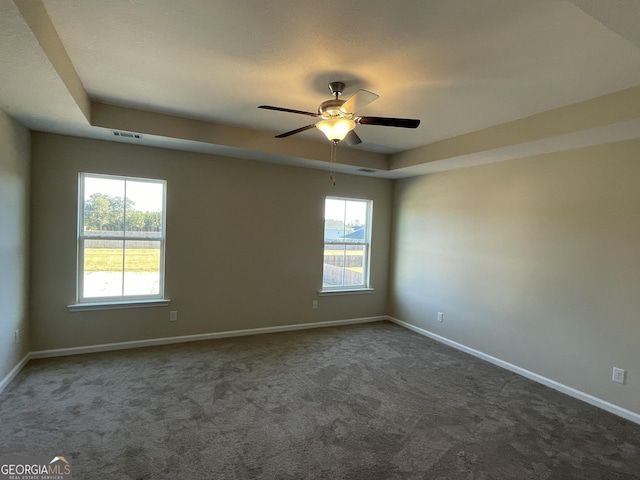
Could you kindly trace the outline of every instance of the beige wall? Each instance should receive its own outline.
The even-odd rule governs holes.
[[[395,183],[389,314],[393,316],[444,337],[640,414],[640,190],[640,141],[636,140],[406,179]],[[612,366],[627,369],[627,385],[611,382]],[[444,311],[444,323],[436,322],[437,311]]]
[[[30,137],[29,131],[13,120],[0,110],[0,381],[16,366],[29,350],[27,316],[28,282],[28,236],[29,214],[28,201],[29,193]],[[17,345],[14,340],[16,329],[20,329],[20,338]]]
[[[331,185],[327,172],[118,143],[33,133],[32,201],[32,297],[31,301],[32,351],[39,350],[184,335],[385,315],[386,309],[392,187],[392,181],[339,174],[337,187]],[[78,171],[167,179],[168,185],[167,208],[166,294],[171,300],[170,307],[74,312],[66,309],[75,299],[77,186]],[[315,293],[321,287],[322,267],[324,198],[328,194],[374,199],[374,209],[371,270],[373,294],[320,297]],[[178,310],[178,322],[169,322],[169,310]],[[319,300],[319,310],[311,310],[313,300]]]

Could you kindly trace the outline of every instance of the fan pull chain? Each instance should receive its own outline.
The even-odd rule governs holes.
[[[331,143],[331,160],[332,168],[330,172],[330,176],[329,177],[332,182],[333,186],[336,186],[336,176],[335,172],[334,167],[336,163],[337,151],[337,142],[333,141]]]

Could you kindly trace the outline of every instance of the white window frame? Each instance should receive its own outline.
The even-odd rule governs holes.
[[[331,244],[339,246],[353,246],[355,245],[363,247],[363,270],[362,275],[363,283],[355,285],[346,285],[324,286],[324,251],[327,244],[325,237],[325,232],[326,226],[323,222],[323,267],[322,272],[323,284],[322,288],[318,293],[323,294],[356,293],[364,293],[374,291],[370,286],[370,270],[371,248],[371,240],[373,209],[373,200],[369,199],[331,196],[325,197],[325,217],[324,222],[326,222],[326,200],[332,200],[362,202],[366,203],[367,212],[366,215],[366,222],[365,239],[361,242],[331,242]]]
[[[76,295],[76,304],[69,306],[72,310],[76,307],[91,306],[104,307],[129,304],[143,306],[146,302],[151,306],[168,304],[168,300],[164,298],[166,227],[166,206],[167,184],[166,180],[114,175],[80,172],[78,180],[79,184],[78,191],[77,246]],[[125,199],[126,199],[126,181],[161,184],[163,188],[162,209],[162,227],[160,235],[138,236],[132,237],[126,236],[126,232],[123,228],[122,235],[99,235],[93,234],[89,236],[84,234],[85,204],[85,182],[86,178],[99,178],[125,181]],[[125,295],[97,297],[84,297],[83,287],[84,279],[84,243],[86,239],[97,240],[112,240],[123,241],[123,249],[127,240],[160,242],[160,265],[158,294],[142,295]],[[126,202],[125,200],[124,214],[124,223],[126,226]],[[123,261],[123,283],[124,281],[124,259]]]

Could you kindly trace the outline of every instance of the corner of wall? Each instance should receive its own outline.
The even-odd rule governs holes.
[[[29,289],[30,158],[31,142],[29,130],[0,109],[0,225],[0,262],[3,266],[3,274],[0,280],[0,354],[0,389],[5,385],[5,380],[20,369],[29,351],[28,293]]]

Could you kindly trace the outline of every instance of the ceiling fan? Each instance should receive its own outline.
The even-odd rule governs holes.
[[[378,95],[362,88],[346,100],[338,99],[345,87],[344,82],[332,82],[327,86],[335,98],[321,102],[317,113],[303,111],[266,105],[262,105],[258,108],[304,115],[321,118],[318,122],[274,136],[277,138],[284,138],[310,129],[315,127],[322,131],[328,139],[335,144],[342,141],[351,146],[362,143],[360,137],[355,133],[354,129],[357,124],[386,126],[406,128],[417,128],[421,120],[413,119],[382,117],[358,116],[354,113],[377,99]]]

